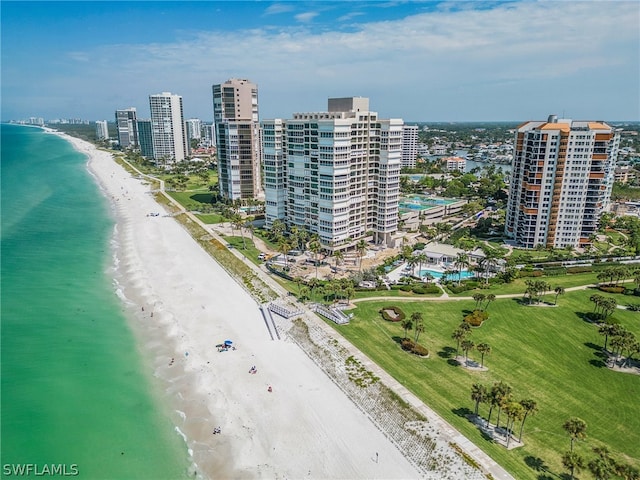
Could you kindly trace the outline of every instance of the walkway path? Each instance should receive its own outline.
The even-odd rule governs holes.
[[[405,297],[399,296],[378,296],[374,297],[358,298],[351,300],[351,303],[358,303],[370,301],[386,301],[390,300],[395,301],[447,301],[474,300],[473,297],[455,297],[451,296],[440,286],[443,291],[443,295],[438,297],[425,297],[409,296]],[[585,285],[565,288],[565,292],[571,291],[584,290],[591,288],[597,287],[597,284],[589,284]],[[524,297],[524,293],[516,293],[512,294],[508,294],[496,295],[496,299],[505,298],[511,298]]]

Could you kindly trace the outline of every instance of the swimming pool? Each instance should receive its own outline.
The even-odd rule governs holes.
[[[408,197],[405,197],[400,200],[398,204],[400,210],[424,210],[440,206],[449,205],[456,202],[457,200],[446,199],[416,195]]]
[[[419,276],[423,277],[429,274],[434,278],[439,279],[443,277],[444,273],[439,271],[427,269],[423,269],[419,271]],[[474,273],[463,269],[460,273],[460,277],[463,279],[474,277]],[[447,274],[447,279],[457,280],[459,276],[457,270],[455,273]]]

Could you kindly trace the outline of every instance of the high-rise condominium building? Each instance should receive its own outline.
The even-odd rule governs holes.
[[[231,79],[223,84],[217,84],[212,86],[214,118],[218,161],[219,182],[221,194],[227,198],[234,200],[239,199],[250,199],[262,197],[261,178],[261,161],[259,135],[258,98],[258,86],[244,79]]]
[[[418,153],[418,125],[404,125],[403,130],[402,159],[402,167],[411,168],[416,168],[416,161]]]
[[[132,107],[125,109],[115,111],[115,119],[119,144],[121,148],[132,148],[136,149],[139,147],[138,138],[136,109]]]
[[[140,151],[141,155],[147,158],[152,159],[154,158],[153,143],[152,128],[151,119],[140,119],[137,123]]]
[[[530,121],[519,126],[516,132],[515,146],[505,227],[505,233],[523,247],[532,248],[541,245],[558,248],[583,246],[590,243],[592,235],[596,233],[600,215],[607,207],[610,200],[620,135],[604,122],[574,121],[567,119],[558,119],[553,115],[546,121]]]
[[[393,233],[397,232],[399,189],[403,132],[403,121],[399,119],[379,120],[377,113],[369,110],[369,99],[360,97],[345,98],[329,99],[327,112],[297,113],[289,120],[266,120],[262,122],[262,145],[264,160],[266,215],[267,226],[271,226],[276,219],[283,221],[289,229],[295,226],[317,234],[323,246],[332,250],[348,248],[371,233],[376,243],[391,245]]]
[[[200,140],[202,137],[202,124],[201,120],[196,118],[186,120],[187,137],[189,141],[193,139]]]
[[[107,120],[102,120],[104,121],[96,121],[96,136],[98,140],[102,140],[110,138],[109,137]]]
[[[182,97],[168,92],[149,96],[152,132],[154,160],[165,162],[178,162],[184,160],[189,154],[186,131],[183,113],[183,108]]]

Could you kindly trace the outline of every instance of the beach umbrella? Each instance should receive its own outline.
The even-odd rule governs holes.
[[[225,340],[224,343],[226,345],[232,345],[233,342],[230,340]]]

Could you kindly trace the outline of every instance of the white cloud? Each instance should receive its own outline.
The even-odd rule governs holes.
[[[312,11],[308,11],[310,12],[306,12],[295,15],[295,19],[299,22],[304,22],[304,23],[312,21],[314,18],[318,16],[318,12]]]
[[[235,77],[249,78],[259,85],[261,116],[265,118],[324,108],[328,96],[362,95],[371,97],[371,106],[383,115],[418,120],[526,119],[550,113],[536,109],[576,109],[582,118],[628,118],[639,114],[639,34],[637,22],[640,6],[635,2],[523,2],[481,10],[442,10],[415,15],[399,20],[351,24],[352,32],[315,30],[309,25],[264,28],[231,32],[206,31],[172,43],[140,45],[109,45],[84,52],[73,52],[73,80],[61,74],[49,81],[58,88],[74,88],[94,97],[101,91],[112,101],[121,100],[108,111],[135,103],[144,110],[149,93],[170,90],[185,96],[185,115],[211,119],[211,85]],[[596,106],[607,111],[589,112],[596,105],[588,99],[605,91],[608,102]],[[300,22],[310,22],[318,12],[306,12],[295,17]],[[271,14],[289,5],[274,4]],[[82,58],[91,58],[91,62],[83,66]]]
[[[341,16],[337,19],[339,22],[343,22],[348,21],[359,16],[362,16],[366,14],[363,12],[353,11],[355,12],[350,12],[346,14]]]
[[[265,15],[279,14],[289,12],[293,10],[293,6],[290,4],[276,3],[268,6],[265,10]]]

